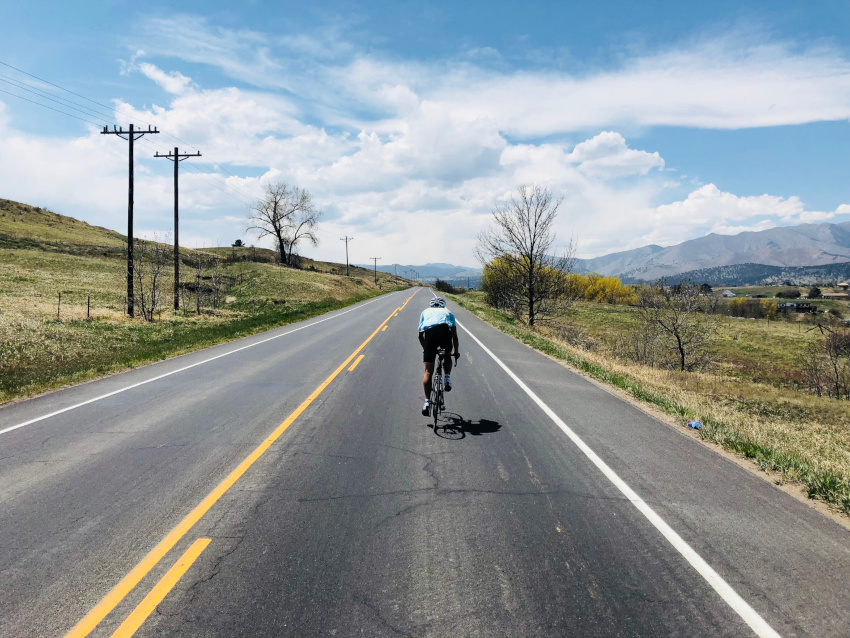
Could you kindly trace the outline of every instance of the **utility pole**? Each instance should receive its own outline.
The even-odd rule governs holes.
[[[348,247],[348,243],[353,240],[353,237],[348,237],[347,234],[344,238],[340,238],[340,240],[345,242],[346,252],[346,276],[349,276],[349,270]]]
[[[173,291],[174,311],[179,310],[179,243],[178,239],[179,235],[178,226],[178,168],[179,162],[191,157],[200,157],[202,153],[190,154],[180,154],[175,146],[173,154],[170,152],[166,155],[162,155],[157,151],[154,157],[169,159],[174,162],[174,282]]]
[[[398,277],[398,273],[397,269],[398,265],[397,263],[394,263],[395,273],[395,277]]]
[[[129,177],[128,200],[128,228],[127,239],[128,243],[127,258],[127,312],[130,317],[134,317],[133,258],[134,241],[133,234],[134,181],[134,141],[146,134],[156,134],[160,132],[155,128],[151,130],[149,125],[148,131],[134,131],[134,125],[130,123],[128,132],[115,126],[111,132],[105,125],[101,134],[113,134],[129,141]]]
[[[375,283],[377,286],[377,261],[383,258],[379,257],[370,257],[369,259],[373,260],[375,265],[374,266],[374,271]]]

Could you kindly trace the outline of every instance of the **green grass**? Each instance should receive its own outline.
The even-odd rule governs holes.
[[[699,436],[752,460],[761,468],[778,476],[779,481],[796,481],[804,486],[810,498],[821,499],[845,514],[850,514],[850,411],[846,402],[809,396],[783,387],[722,376],[722,370],[707,374],[691,374],[653,369],[617,360],[603,348],[585,351],[531,329],[501,312],[486,306],[480,293],[450,296],[455,301],[495,327],[536,349],[565,363],[592,378],[620,389],[638,401],[652,405],[680,421],[701,420]],[[731,356],[737,343],[750,346],[736,355],[740,361],[760,357],[779,369],[789,361],[783,349],[806,338],[793,331],[793,327],[782,327],[778,347],[758,346],[768,328],[751,321],[738,329],[738,341],[721,345],[718,352]],[[574,326],[595,327],[594,338],[602,341],[637,325],[632,309],[596,304],[578,304],[568,320]]]
[[[29,248],[39,247],[52,248],[75,246],[83,247],[102,246],[108,248],[123,249],[126,244],[126,237],[117,232],[100,227],[94,226],[73,218],[57,214],[47,210],[8,200],[0,199],[0,241],[12,243],[19,242],[24,245],[16,247]]]
[[[126,266],[121,235],[45,211],[0,200],[0,242],[6,241],[0,253],[0,403],[198,349],[307,318],[406,286],[405,282],[379,272],[376,286],[373,273],[357,268],[350,277],[333,274],[345,271],[341,265],[303,259],[304,269],[291,269],[274,264],[237,261],[220,265],[220,273],[227,277],[220,303],[214,309],[207,304],[198,315],[191,295],[185,310],[171,311],[172,270],[167,268],[162,281],[163,307],[153,323],[125,316]],[[195,282],[195,272],[184,264],[181,280]],[[221,248],[204,251],[232,257],[231,248]],[[191,262],[193,251],[181,249]]]
[[[353,295],[344,299],[307,302],[294,307],[263,305],[254,313],[232,316],[220,321],[210,321],[208,317],[192,320],[191,315],[151,323],[117,323],[106,320],[51,322],[38,329],[38,347],[31,341],[25,342],[25,351],[8,342],[0,344],[0,356],[5,362],[0,365],[0,402],[22,396],[153,362],[319,315],[382,294],[376,290]]]

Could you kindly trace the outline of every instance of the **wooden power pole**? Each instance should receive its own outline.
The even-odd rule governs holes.
[[[155,128],[151,130],[149,125],[148,131],[134,131],[134,124],[129,124],[129,130],[119,129],[114,126],[111,132],[105,125],[101,134],[113,134],[129,141],[129,177],[128,200],[127,267],[127,312],[130,317],[134,317],[133,257],[134,248],[133,227],[134,187],[134,141],[146,134],[156,134],[160,132]]]
[[[375,283],[377,286],[377,261],[383,258],[379,257],[370,257],[369,259],[373,260],[375,265],[374,268],[374,277]]]
[[[200,157],[202,153],[188,154],[180,154],[175,146],[173,154],[170,152],[165,156],[156,151],[155,158],[165,158],[173,161],[174,165],[174,278],[173,293],[174,311],[179,310],[179,244],[178,201],[178,168],[179,162],[191,157]]]
[[[340,238],[340,240],[345,242],[346,252],[346,276],[350,275],[349,274],[349,268],[348,247],[348,243],[353,240],[353,237],[348,237],[347,234],[344,238]]]

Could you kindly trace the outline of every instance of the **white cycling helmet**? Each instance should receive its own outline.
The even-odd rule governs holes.
[[[446,304],[445,299],[438,297],[434,297],[430,302],[430,307],[435,308],[445,308]]]

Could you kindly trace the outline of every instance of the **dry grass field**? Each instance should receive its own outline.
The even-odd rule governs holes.
[[[221,293],[214,306],[207,297],[199,314],[193,293],[181,295],[186,307],[176,312],[171,309],[172,270],[166,267],[162,277],[163,305],[152,323],[124,314],[126,287],[125,239],[120,234],[26,205],[0,199],[0,403],[73,382],[132,367],[313,316],[406,285],[406,283],[379,272],[377,287],[371,272],[359,268],[348,277],[331,273],[344,271],[344,266],[303,260],[302,269],[283,268],[273,263],[232,260],[231,249],[213,249],[203,252],[222,256],[216,273],[210,265],[202,274],[206,283],[216,276]],[[194,251],[181,249],[190,262],[182,267],[181,280],[194,283],[198,274],[190,265]],[[259,258],[271,258],[271,251],[259,251]]]
[[[811,498],[820,498],[842,513],[850,515],[850,401],[815,396],[797,388],[798,356],[808,342],[819,335],[818,331],[806,332],[808,325],[784,322],[717,317],[718,337],[710,355],[713,363],[701,372],[685,372],[640,365],[616,354],[639,322],[634,308],[604,304],[578,303],[566,318],[548,327],[532,330],[484,304],[483,293],[468,293],[452,297],[460,304],[507,333],[598,380],[617,386],[639,401],[647,402],[675,417],[684,428],[689,420],[701,420],[700,436],[755,461],[779,483],[792,481],[804,485]]]

